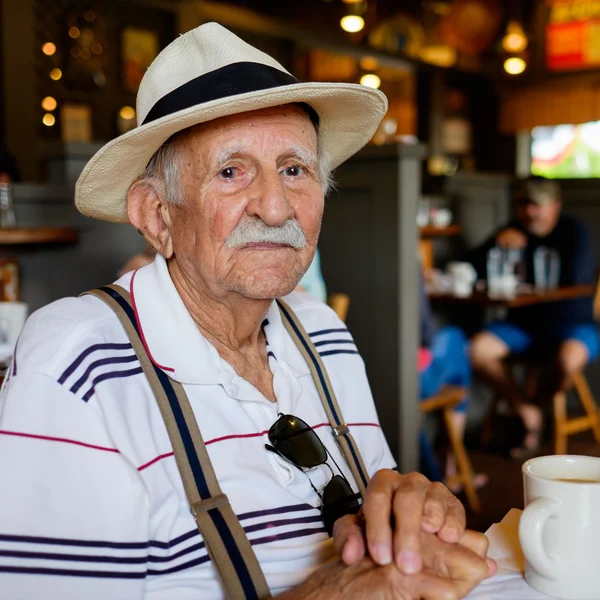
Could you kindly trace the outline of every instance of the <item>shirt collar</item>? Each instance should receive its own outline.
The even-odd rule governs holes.
[[[264,329],[269,347],[274,353],[276,358],[281,364],[282,360],[292,371],[294,375],[301,376],[310,374],[310,370],[308,365],[291,337],[288,333],[283,323],[281,314],[276,302],[274,301],[269,309],[264,326]]]
[[[173,379],[181,383],[196,384],[220,384],[223,380],[223,362],[213,345],[202,335],[185,306],[171,279],[165,258],[158,254],[153,263],[136,271],[131,278],[129,288],[136,317],[144,344],[153,363],[164,371]],[[301,376],[310,372],[307,364],[284,327],[277,303],[273,302],[267,314],[265,326],[267,341],[277,360],[289,366],[296,376]]]

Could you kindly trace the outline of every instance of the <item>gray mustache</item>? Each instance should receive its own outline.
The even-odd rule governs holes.
[[[277,227],[272,227],[267,225],[259,218],[248,217],[242,220],[226,240],[226,246],[229,248],[240,248],[252,243],[270,243],[287,245],[297,249],[305,247],[307,243],[306,237],[299,223],[296,219],[289,219],[284,225]]]

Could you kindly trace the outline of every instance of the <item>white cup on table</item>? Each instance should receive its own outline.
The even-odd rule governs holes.
[[[467,297],[472,294],[474,284],[476,280],[477,276],[475,269],[470,263],[464,262],[452,262],[448,264],[447,269],[451,277],[452,289],[452,293],[458,297]]]
[[[528,461],[522,466],[525,500],[525,508],[521,516],[519,527],[519,540],[525,559],[525,579],[530,586],[547,595],[565,600],[600,600],[600,458],[584,456],[557,456],[542,456]]]

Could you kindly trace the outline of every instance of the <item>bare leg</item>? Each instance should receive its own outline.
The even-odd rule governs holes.
[[[511,369],[506,365],[505,360],[510,353],[510,349],[503,341],[493,334],[488,332],[482,332],[475,336],[471,345],[471,359],[474,370],[482,375],[498,396],[506,399],[516,412],[524,401],[512,375]]]
[[[532,449],[538,445],[543,421],[542,411],[535,405],[525,401],[514,380],[511,370],[505,361],[511,350],[503,341],[493,334],[488,332],[482,332],[473,339],[471,350],[471,357],[473,368],[485,378],[497,394],[508,401],[511,407],[522,418],[528,432],[524,441],[525,448]]]
[[[578,340],[574,339],[568,339],[560,345],[557,352],[556,361],[544,376],[540,384],[539,396],[541,401],[548,401],[552,399],[557,392],[566,392],[571,388],[573,380],[573,376],[584,368],[588,361],[589,357],[589,352],[587,346]]]

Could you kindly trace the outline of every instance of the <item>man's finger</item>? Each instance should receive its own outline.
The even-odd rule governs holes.
[[[421,545],[421,534],[423,513],[427,491],[431,484],[425,477],[417,473],[411,473],[406,476],[395,492],[393,499],[393,512],[395,523],[393,539],[395,561],[399,569],[408,574],[419,572],[422,566],[422,560],[420,555]]]
[[[484,579],[488,577],[488,563],[479,555],[460,544],[456,544],[449,548],[444,554],[443,561],[449,577],[456,582],[464,582],[468,588],[469,591]]]
[[[430,485],[427,491],[423,512],[423,531],[430,533],[436,533],[442,528],[446,521],[446,515],[451,498],[451,494],[443,484],[437,482]]]
[[[378,479],[377,474],[370,481],[362,508],[365,522],[367,545],[369,553],[374,562],[380,566],[389,565],[392,561],[392,545],[391,506],[394,489],[387,479],[382,477]]]
[[[444,524],[437,533],[439,538],[448,543],[457,543],[466,529],[466,515],[464,507],[460,501],[448,491],[448,502],[446,510],[445,520]]]
[[[335,522],[333,532],[334,546],[343,563],[347,566],[351,566],[359,562],[365,555],[364,535],[357,516],[355,515],[346,515]]]
[[[489,540],[484,534],[470,530],[466,530],[463,534],[459,541],[462,546],[470,550],[483,558],[486,557],[489,544]]]
[[[498,568],[497,565],[496,561],[488,557],[486,557],[486,564],[488,568],[488,571],[487,578],[493,577],[496,573]]]
[[[489,539],[483,534],[470,530],[466,530],[459,541],[460,545],[470,550],[482,558],[485,559],[488,570],[487,577],[492,577],[497,572],[497,563],[492,559],[487,557],[487,553],[489,545]]]
[[[424,600],[457,600],[463,597],[459,594],[455,584],[447,578],[435,576],[429,573],[422,573],[412,576],[419,578],[417,589],[418,597]]]

